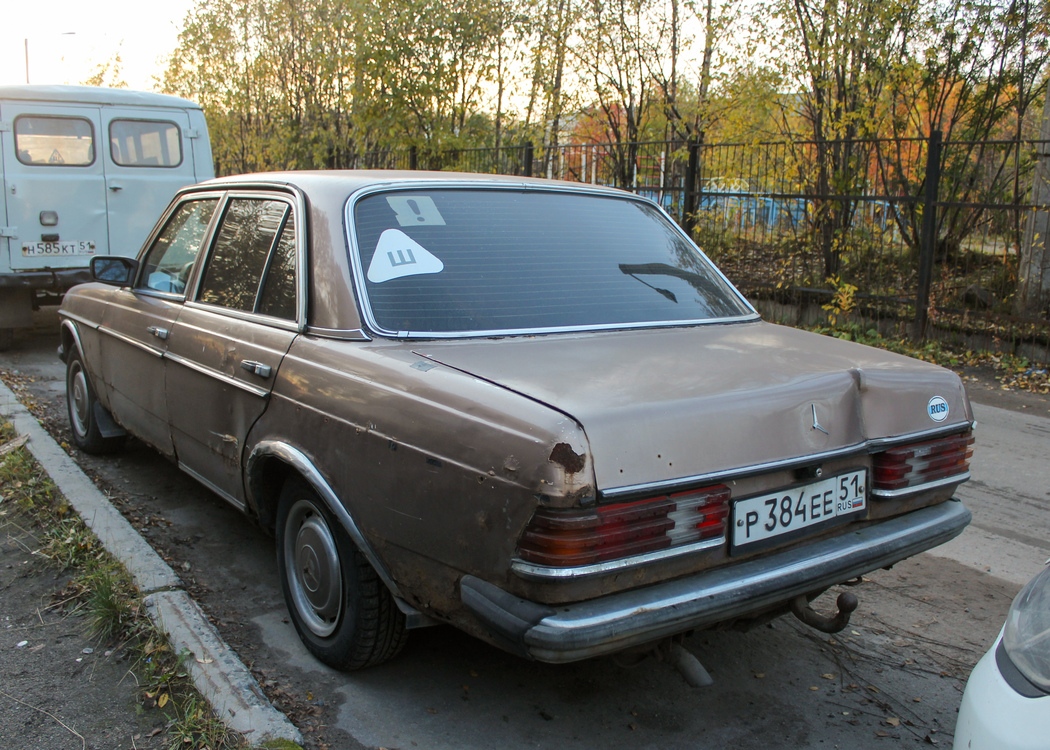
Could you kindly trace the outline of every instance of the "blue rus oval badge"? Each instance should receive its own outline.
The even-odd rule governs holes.
[[[942,396],[934,396],[929,401],[927,407],[927,412],[930,418],[936,422],[941,422],[948,418],[949,408],[947,401]]]

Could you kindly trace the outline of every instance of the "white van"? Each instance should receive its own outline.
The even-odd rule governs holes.
[[[155,222],[178,188],[215,176],[204,112],[195,103],[173,96],[145,92],[77,86],[0,86],[0,163],[3,173],[3,194],[0,198],[0,351],[12,345],[15,329],[32,325],[31,312],[38,304],[59,302],[63,293],[75,284],[89,279],[88,265],[93,255],[135,256]]]

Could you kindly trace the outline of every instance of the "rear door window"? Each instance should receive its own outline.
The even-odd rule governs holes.
[[[17,159],[23,164],[35,166],[90,166],[95,160],[94,128],[89,120],[77,117],[63,117],[32,115],[24,115],[16,118],[14,126],[14,135]]]
[[[151,167],[174,168],[182,164],[182,137],[179,127],[173,122],[150,120],[114,119],[109,123],[109,133],[111,158],[117,165],[131,167]]]
[[[197,301],[245,312],[254,312],[289,319],[295,319],[295,227],[291,205],[285,201],[253,198],[232,198],[219,227],[211,254],[205,267]]]

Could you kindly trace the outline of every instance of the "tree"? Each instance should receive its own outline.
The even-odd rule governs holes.
[[[1047,240],[1050,235],[1050,155],[1047,147],[1050,143],[1050,95],[1044,91],[1045,99],[1041,125],[1041,137],[1043,142],[1039,146],[1032,182],[1031,199],[1034,208],[1029,214],[1024,234],[1020,260],[1018,292],[1015,309],[1018,314],[1050,316],[1050,251]]]
[[[492,74],[506,19],[500,0],[466,0],[455,5],[431,0],[201,0],[187,17],[164,79],[165,90],[199,100],[212,124],[213,145],[218,173],[271,169],[358,166],[362,154],[401,145],[419,145],[436,150],[444,146],[475,142],[489,123],[481,113],[482,93]],[[367,166],[386,165],[370,158]]]
[[[838,275],[841,245],[852,224],[856,203],[839,197],[861,193],[866,183],[868,144],[864,141],[878,132],[879,102],[891,68],[907,55],[909,41],[913,31],[919,0],[769,0],[765,7],[780,27],[779,72],[785,84],[795,84],[799,91],[794,105],[783,110],[781,124],[785,135],[795,135],[798,122],[811,142],[796,147],[795,158],[813,209],[807,217],[815,240],[822,254],[826,278]],[[760,25],[766,34],[770,32],[768,25]]]
[[[93,74],[83,81],[83,85],[100,87],[119,88],[127,88],[128,86],[122,75],[123,64],[119,51],[112,58],[97,65]]]
[[[956,252],[965,238],[986,218],[967,204],[991,202],[1015,202],[1021,200],[1023,163],[1017,160],[1017,151],[994,142],[998,139],[1019,140],[1024,134],[1032,103],[1045,91],[1046,82],[1040,78],[1048,59],[1047,6],[1031,7],[1026,0],[962,0],[925,6],[912,43],[886,84],[884,128],[896,141],[890,148],[880,148],[877,154],[879,173],[887,190],[894,194],[920,196],[925,182],[924,155],[906,138],[927,138],[934,130],[942,133],[946,144],[941,157],[940,201],[951,204],[940,208],[937,219],[938,256],[943,259]],[[923,205],[902,202],[891,207],[897,226],[910,246],[918,249]],[[1019,212],[1012,228],[1015,247],[1022,242]]]

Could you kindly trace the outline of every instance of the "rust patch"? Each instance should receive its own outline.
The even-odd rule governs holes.
[[[585,465],[585,456],[576,453],[568,443],[558,443],[554,447],[549,457],[549,461],[557,464],[570,474],[575,474],[582,470]]]

